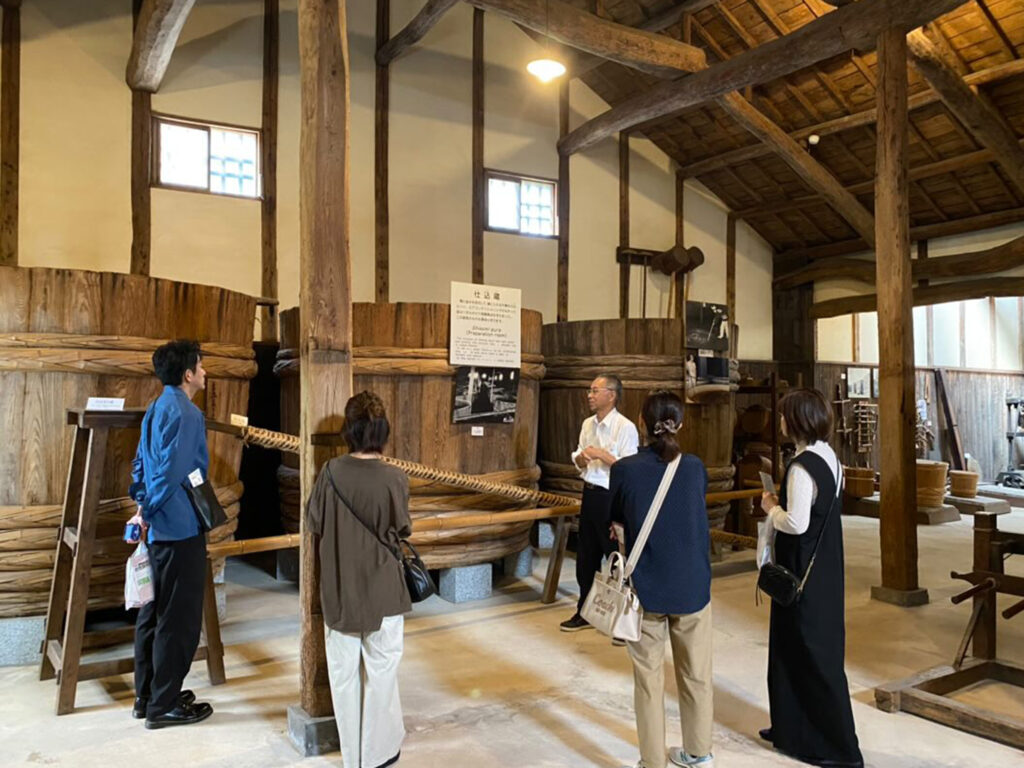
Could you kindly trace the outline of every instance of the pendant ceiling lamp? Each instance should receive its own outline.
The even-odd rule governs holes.
[[[545,34],[544,55],[540,58],[530,61],[527,65],[527,71],[543,83],[547,83],[565,74],[567,69],[564,64],[551,56],[550,51],[550,40],[548,36],[549,18],[549,6],[546,0],[545,5]]]

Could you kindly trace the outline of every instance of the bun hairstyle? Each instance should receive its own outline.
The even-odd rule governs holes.
[[[381,452],[389,437],[390,428],[383,402],[379,396],[369,391],[363,391],[349,399],[345,408],[345,419],[342,431],[342,435],[351,452]]]
[[[683,415],[683,403],[677,394],[666,390],[652,392],[645,400],[642,409],[642,415],[648,436],[648,444],[652,451],[658,455],[661,460],[667,463],[675,458],[681,452],[675,437],[682,425]]]

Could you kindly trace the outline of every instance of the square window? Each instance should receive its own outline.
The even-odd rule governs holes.
[[[158,165],[155,174],[155,183],[161,186],[256,198],[260,196],[259,157],[259,131],[215,125],[154,115]]]
[[[552,237],[556,236],[556,182],[519,176],[495,171],[486,171],[487,187],[487,229],[533,236]]]

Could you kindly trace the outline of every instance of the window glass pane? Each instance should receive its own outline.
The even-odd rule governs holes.
[[[514,181],[490,177],[488,185],[488,225],[493,228],[513,230],[519,230],[520,226],[519,203],[519,184]]]
[[[209,173],[211,190],[220,193],[253,197],[259,194],[256,176],[256,159],[258,144],[255,134],[250,132],[218,128],[211,128],[210,136],[211,148],[211,158]]]
[[[159,181],[164,184],[202,189],[208,189],[208,134],[205,129],[160,122],[160,145]]]
[[[878,320],[876,312],[858,314],[859,344],[859,362],[872,363],[878,363]]]
[[[521,231],[528,234],[545,235],[554,235],[554,221],[553,198],[554,185],[550,183],[524,179],[522,183],[523,191],[523,204],[520,211],[525,223]]]
[[[920,367],[925,367],[928,365],[927,354],[927,307],[923,306],[913,307],[914,338],[914,358],[915,366]]]
[[[991,352],[992,347],[989,305],[988,299],[977,299],[963,302],[964,316],[965,359],[964,364],[968,368],[988,369],[992,367]]]
[[[960,367],[960,316],[961,306],[959,302],[941,304],[933,306],[933,339],[934,357],[933,364],[937,367]]]
[[[1018,317],[1018,299],[1014,297],[1000,297],[995,299],[996,309],[996,367],[1003,370],[1020,370],[1024,365],[1020,358],[1021,347],[1019,337],[1020,329]]]

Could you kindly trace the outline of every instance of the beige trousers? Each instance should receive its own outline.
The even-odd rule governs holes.
[[[634,701],[641,758],[644,768],[665,768],[667,760],[664,699],[665,677],[664,660],[666,640],[671,644],[678,693],[682,731],[682,748],[696,757],[710,754],[712,747],[713,702],[712,659],[712,611],[710,604],[695,614],[672,615],[644,613],[640,640],[627,643],[634,670]]]
[[[403,652],[404,616],[384,617],[379,631],[359,634],[341,633],[325,627],[325,644],[332,699],[339,734],[343,768],[376,768],[399,753],[405,734],[398,685],[398,667]]]

